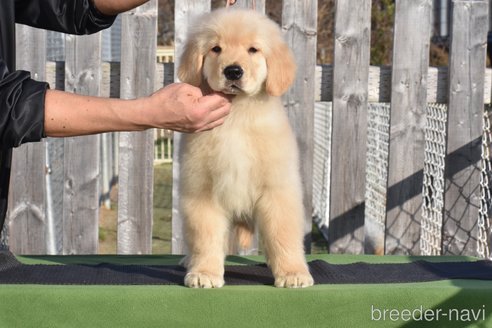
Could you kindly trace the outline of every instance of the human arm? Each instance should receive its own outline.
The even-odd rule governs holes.
[[[93,0],[95,5],[100,12],[106,15],[115,15],[132,9],[140,5],[149,1],[150,0]]]
[[[7,65],[0,57],[0,148],[17,146],[25,142],[40,140],[43,136],[44,101],[46,90],[49,84],[32,80],[28,72],[22,71],[9,72]]]
[[[0,57],[0,148],[16,147],[23,143],[38,141],[45,136],[61,137],[83,135],[114,131],[139,131],[154,127],[184,132],[197,132],[207,130],[222,124],[230,109],[230,101],[222,95],[216,93],[205,97],[199,89],[187,84],[173,84],[159,90],[150,96],[132,100],[111,99],[78,95],[54,90],[47,90],[49,84],[32,80],[29,73],[24,71],[9,72],[4,61]]]
[[[117,14],[128,11],[150,0],[74,0],[70,1],[64,0],[16,0],[16,21],[23,24],[73,34],[86,34],[93,33],[110,26],[113,22]]]
[[[117,16],[111,15],[104,15],[94,4],[92,0],[15,0],[15,22],[35,27],[73,34],[91,34],[111,26]]]
[[[211,129],[223,123],[225,116],[230,112],[230,102],[225,96],[218,94],[203,96],[201,90],[187,84],[176,83],[159,90],[150,96],[132,100],[112,99],[77,95],[49,89],[46,94],[44,126],[46,136],[61,137],[83,135],[114,131],[139,131],[151,128],[161,128],[184,132],[198,132]]]

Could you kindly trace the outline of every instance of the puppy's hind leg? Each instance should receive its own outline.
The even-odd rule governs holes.
[[[275,287],[297,288],[313,286],[313,279],[309,271],[304,255],[303,240],[304,236],[303,229],[303,207],[299,197],[290,190],[268,190],[259,200],[256,209],[256,216],[268,263],[271,269],[275,279]]]
[[[228,222],[222,210],[208,200],[196,200],[192,201],[186,201],[186,206],[184,207],[185,217],[185,237],[189,251],[186,260],[187,273],[184,282],[186,286],[194,288],[221,288],[224,284],[224,265],[226,241],[228,234]]]

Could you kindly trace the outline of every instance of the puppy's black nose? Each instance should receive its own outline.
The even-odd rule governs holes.
[[[224,73],[225,77],[229,80],[234,80],[232,81],[239,80],[243,75],[243,70],[240,66],[236,65],[229,65],[231,66],[227,66],[224,70]]]

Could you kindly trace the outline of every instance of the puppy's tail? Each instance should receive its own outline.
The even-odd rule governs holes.
[[[246,251],[251,247],[253,241],[254,235],[254,226],[242,222],[240,223],[235,223],[234,228],[233,239],[233,245],[232,250],[237,253],[237,252]]]

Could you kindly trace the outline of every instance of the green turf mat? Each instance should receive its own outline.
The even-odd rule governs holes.
[[[222,289],[208,290],[194,290],[179,286],[66,286],[0,285],[0,327],[230,327],[451,327],[492,327],[492,282],[471,280],[445,280],[436,282],[397,284],[371,284],[321,285],[299,290],[278,289],[270,286],[226,286]],[[125,264],[176,264],[180,256],[71,256],[67,257],[18,257],[23,263],[84,263],[95,264],[103,262]],[[394,256],[359,256],[319,255],[307,257],[309,260],[321,259],[331,263],[351,263],[361,261],[372,263],[403,263],[421,258]],[[262,257],[229,257],[228,264],[248,264],[262,262]],[[433,261],[473,261],[473,258],[453,257],[424,258]]]

